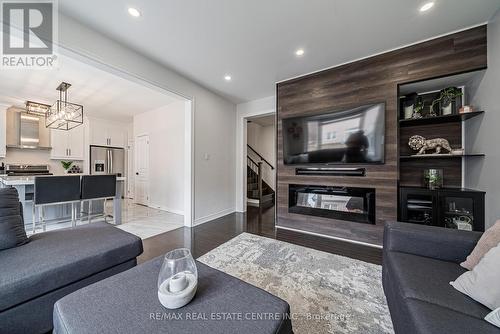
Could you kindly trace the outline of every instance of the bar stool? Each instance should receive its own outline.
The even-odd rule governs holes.
[[[100,216],[100,214],[92,215],[92,202],[95,200],[104,200],[103,214],[105,222],[108,215],[106,213],[106,200],[115,197],[116,191],[116,180],[117,176],[109,174],[110,175],[84,175],[81,179],[81,201],[80,220],[83,221],[83,204],[88,200],[89,206],[87,217],[89,224],[93,218]]]
[[[34,178],[34,194],[32,211],[33,219],[33,233],[35,233],[36,225],[36,209],[39,208],[39,220],[41,221],[43,231],[46,231],[45,212],[45,207],[50,206],[66,204],[71,204],[71,222],[73,227],[76,226],[76,214],[75,203],[80,202],[80,176],[38,176]]]

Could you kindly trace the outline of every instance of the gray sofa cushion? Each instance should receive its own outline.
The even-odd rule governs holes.
[[[0,191],[0,250],[11,248],[25,244],[28,240],[24,229],[24,225],[22,213],[22,207],[19,201],[18,193],[15,188],[2,188]]]
[[[135,258],[142,253],[142,243],[141,239],[106,223],[96,223],[94,224],[36,234],[30,237],[30,242],[22,246],[5,250],[0,252],[0,267],[2,271],[0,278],[0,311],[34,298],[102,271]]]
[[[411,332],[405,332],[405,334],[415,333],[422,334],[466,333],[483,334],[500,334],[500,329],[481,319],[476,318],[464,313],[458,312],[419,300],[411,299],[406,299],[403,307],[407,309],[410,319],[412,330]]]
[[[447,308],[482,320],[491,310],[455,290],[449,283],[457,278],[466,270],[455,263],[444,261],[408,254],[396,252],[386,252],[384,255],[384,264],[392,275],[391,280],[393,288],[397,289],[398,295],[404,298],[411,298],[423,301]]]

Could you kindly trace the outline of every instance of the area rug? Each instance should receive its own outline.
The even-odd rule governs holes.
[[[250,234],[243,233],[199,258],[201,262],[263,289],[285,300],[290,304],[293,330],[296,334],[305,333],[394,333],[381,282],[381,266],[308,248]]]

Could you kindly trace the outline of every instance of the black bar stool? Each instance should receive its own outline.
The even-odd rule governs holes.
[[[109,175],[86,175],[82,176],[81,181],[81,213],[80,218],[82,221],[83,211],[83,205],[85,201],[89,201],[89,206],[87,218],[89,223],[91,223],[91,218],[100,216],[100,214],[92,215],[92,200],[104,200],[103,214],[105,221],[107,216],[106,211],[106,200],[115,197],[116,191],[116,180],[117,176],[113,174],[114,175]]]
[[[34,178],[34,193],[32,213],[33,215],[33,233],[35,233],[36,223],[36,209],[39,208],[39,218],[42,224],[43,231],[46,231],[45,212],[44,208],[48,206],[66,204],[71,203],[71,218],[72,226],[76,226],[76,216],[75,203],[80,202],[80,176],[38,176]]]

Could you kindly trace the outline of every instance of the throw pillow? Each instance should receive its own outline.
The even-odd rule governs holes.
[[[485,320],[496,326],[500,328],[500,307],[496,309],[488,314],[485,318]]]
[[[468,271],[464,273],[453,282],[449,282],[455,289],[467,295],[478,302],[493,310],[500,307],[500,285],[498,284],[500,281],[500,246],[496,246],[489,251],[485,255],[472,271]]]
[[[6,249],[22,245],[29,241],[25,232],[23,219],[21,213],[22,207],[20,204],[17,191],[15,188],[4,188],[0,190],[0,250]]]
[[[494,247],[500,244],[500,219],[494,225],[484,232],[471,254],[467,257],[466,261],[462,262],[461,266],[469,270],[473,269],[487,252]]]

